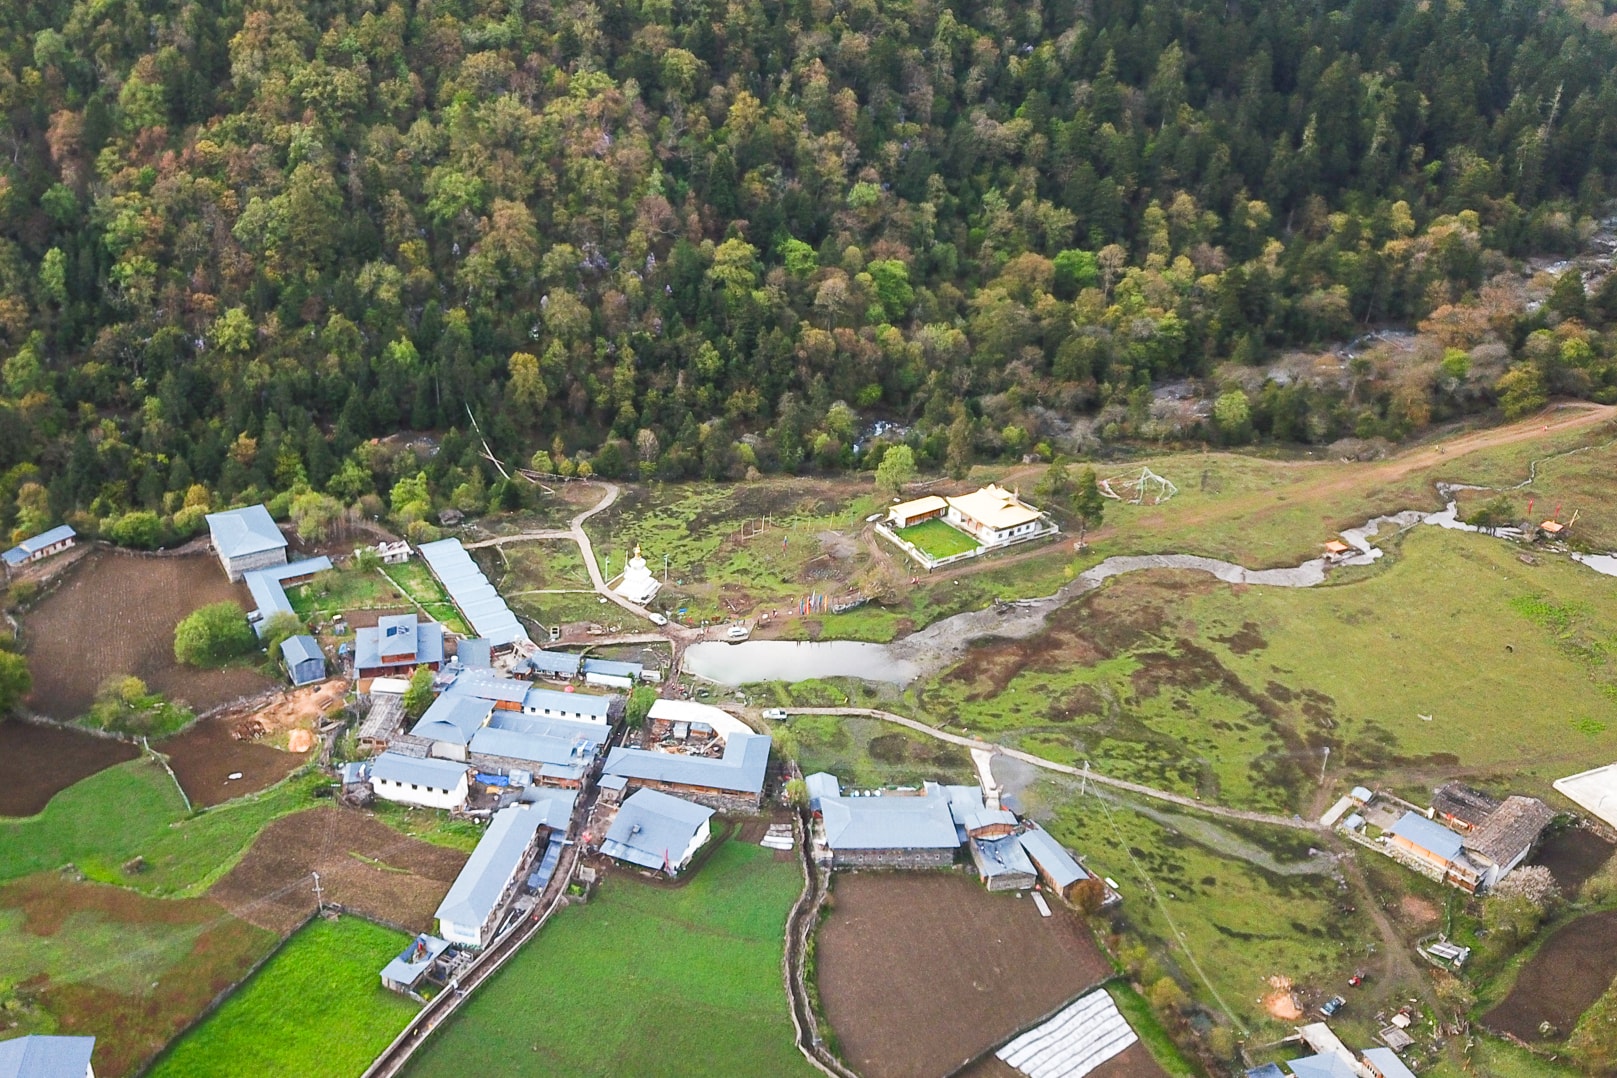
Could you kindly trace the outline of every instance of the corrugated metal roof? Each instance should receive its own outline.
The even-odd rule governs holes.
[[[981,838],[971,840],[975,851],[974,860],[982,874],[987,877],[1022,874],[1029,876],[1035,875],[1035,868],[1015,836],[1007,835],[997,839]]]
[[[611,697],[577,692],[571,693],[525,685],[526,691],[522,703],[526,709],[548,710],[571,714],[580,714],[604,718],[609,714]]]
[[[1416,1078],[1412,1070],[1408,1068],[1391,1048],[1383,1047],[1373,1047],[1364,1050],[1363,1054],[1366,1060],[1381,1078]]]
[[[579,672],[581,665],[580,656],[572,653],[538,650],[529,654],[524,661],[528,669],[541,673],[574,676]],[[519,663],[516,668],[521,668],[524,663]]]
[[[944,849],[957,847],[960,843],[948,798],[942,787],[928,782],[921,794],[889,794],[878,797],[821,797],[821,809],[828,846],[832,849]]]
[[[37,552],[76,535],[75,531],[71,526],[63,524],[32,537],[26,539],[0,556],[7,564],[16,565],[26,561],[28,557]]]
[[[827,797],[836,797],[840,795],[840,782],[835,776],[824,772],[816,772],[805,777],[805,784],[809,796],[811,809],[818,810],[821,806],[821,799]]]
[[[233,558],[285,547],[289,544],[264,505],[261,504],[205,515],[215,549],[225,558]]]
[[[642,663],[589,658],[582,661],[582,669],[585,674],[600,674],[619,677],[638,678],[644,670]]]
[[[1459,835],[1445,827],[1413,811],[1407,811],[1386,833],[1404,838],[1420,848],[1449,860],[1459,858],[1463,844]]]
[[[300,634],[288,638],[283,641],[280,648],[284,660],[291,664],[311,659],[324,660],[324,654],[313,636],[306,634]]]
[[[1038,1026],[1008,1042],[994,1053],[1001,1061],[1030,1078],[1081,1078],[1131,1047],[1139,1039],[1105,990],[1098,990],[1081,997]]]
[[[1333,1052],[1328,1054],[1323,1053],[1292,1060],[1287,1063],[1295,1078],[1360,1078],[1350,1056]]]
[[[482,926],[492,914],[506,885],[515,875],[539,827],[545,824],[547,813],[523,803],[496,812],[485,833],[436,911],[437,919],[465,927]]]
[[[471,668],[482,669],[490,668],[492,661],[490,641],[482,639],[465,639],[458,642],[456,658],[464,665]]]
[[[496,597],[492,604],[487,601],[487,593],[483,591],[490,584],[457,538],[420,545],[419,552],[478,635],[488,640],[497,647],[528,639],[527,634],[503,600]]]
[[[410,733],[415,737],[461,745],[465,745],[488,718],[493,706],[489,702],[472,697],[441,695],[431,704]]]
[[[492,670],[477,668],[462,669],[444,691],[446,695],[469,697],[511,703],[521,703],[531,687],[527,682],[505,677]]]
[[[525,789],[520,796],[520,801],[531,806],[531,810],[540,814],[541,823],[558,832],[565,832],[569,827],[578,795],[578,791],[532,786]]]
[[[465,764],[429,758],[415,758],[392,752],[384,752],[372,760],[371,779],[424,786],[440,790],[453,790],[466,779],[467,768]]]
[[[1030,829],[1017,836],[1022,848],[1043,873],[1051,879],[1053,885],[1063,890],[1071,884],[1090,877],[1077,860],[1050,835],[1041,829]]]
[[[385,654],[391,656],[401,653],[386,649],[400,646],[397,640],[384,644],[382,626],[358,628],[355,632],[355,669],[367,669],[388,665],[408,665],[442,663],[444,655],[444,627],[436,622],[416,623],[413,657],[384,665],[381,657]]]
[[[0,1078],[83,1078],[89,1071],[95,1038],[91,1036],[59,1036],[29,1035],[0,1042]]]
[[[412,986],[451,945],[438,937],[423,933],[419,935],[382,970],[380,975],[383,980]]]
[[[719,759],[658,752],[619,746],[611,750],[603,772],[628,778],[710,788],[756,795],[762,792],[771,740],[768,735],[735,733],[726,740],[724,755]]]
[[[574,743],[568,740],[530,735],[519,731],[488,726],[476,731],[470,742],[471,751],[483,755],[496,756],[542,764],[566,764],[575,762]]]
[[[332,568],[331,560],[323,555],[318,557],[252,571],[243,574],[242,580],[248,589],[261,619],[256,626],[257,631],[262,634],[270,617],[277,613],[295,613],[284,590],[284,581],[314,574]]]
[[[601,846],[601,852],[611,857],[654,869],[661,869],[666,861],[676,866],[702,825],[714,815],[714,810],[657,791],[641,789],[624,801]]]

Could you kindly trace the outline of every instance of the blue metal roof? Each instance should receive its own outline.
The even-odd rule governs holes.
[[[1367,1062],[1384,1078],[1417,1078],[1412,1071],[1396,1054],[1390,1047],[1373,1047],[1364,1050],[1363,1054]]]
[[[821,810],[828,845],[833,849],[950,849],[960,845],[948,797],[941,786],[928,782],[920,794],[894,793],[869,797],[821,796]]]
[[[1404,838],[1416,846],[1451,861],[1459,858],[1464,842],[1459,835],[1445,827],[1413,811],[1407,811],[1386,833]]]
[[[628,778],[755,794],[761,793],[765,777],[771,739],[768,735],[731,733],[726,741],[724,755],[720,759],[659,752],[619,746],[611,750],[603,772]]]
[[[518,664],[514,669],[529,669],[535,672],[572,677],[579,672],[581,664],[580,656],[573,653],[538,650],[529,654],[523,662]]]
[[[523,699],[524,709],[549,710],[569,714],[578,714],[604,718],[608,715],[612,697],[574,692],[563,692],[551,689],[525,686],[526,690]]]
[[[424,786],[434,789],[454,791],[466,778],[467,768],[465,764],[442,760],[411,757],[392,752],[384,752],[372,761],[371,779]]]
[[[91,1036],[57,1036],[29,1035],[0,1042],[0,1078],[83,1078],[89,1071],[95,1038]]]
[[[971,840],[976,852],[974,860],[981,873],[986,877],[1023,874],[1030,876],[1035,875],[1035,868],[1015,836],[1011,835],[995,839],[980,838]]]
[[[544,825],[548,813],[520,802],[496,813],[485,833],[436,911],[437,919],[468,928],[483,926],[494,912],[506,885],[515,874],[540,826]]]
[[[490,667],[492,662],[490,641],[482,639],[466,639],[460,641],[457,647],[457,659],[464,665],[470,668],[486,669]]]
[[[207,515],[206,519],[215,548],[224,558],[234,558],[286,547],[287,541],[274,522],[266,507],[260,504]]]
[[[601,852],[608,856],[653,869],[661,869],[666,862],[676,867],[700,828],[715,814],[713,810],[658,791],[641,789],[625,800],[601,845]]]
[[[1351,1061],[1335,1053],[1314,1055],[1289,1061],[1288,1066],[1296,1078],[1359,1078]]]
[[[582,660],[582,669],[585,674],[596,674],[619,677],[638,678],[643,672],[643,663],[591,658]]]
[[[1073,883],[1088,878],[1089,874],[1082,867],[1049,833],[1039,829],[1030,829],[1017,836],[1022,847],[1032,860],[1057,888],[1064,889]]]
[[[261,636],[269,618],[278,613],[295,613],[284,590],[284,581],[315,574],[333,568],[329,558],[322,556],[244,573],[241,579],[249,591],[261,619],[254,626]]]
[[[531,810],[540,814],[541,823],[560,833],[564,833],[569,829],[578,794],[575,790],[529,786],[519,796],[520,801],[531,806]]]
[[[1285,1074],[1277,1063],[1271,1062],[1245,1071],[1245,1078],[1285,1078]]]
[[[438,696],[427,709],[420,720],[410,732],[412,736],[459,745],[467,744],[488,718],[491,710],[489,701],[463,696]]]
[[[530,686],[528,682],[504,677],[492,670],[477,668],[468,668],[460,671],[445,690],[446,694],[519,704],[529,692]]]
[[[380,972],[382,980],[413,986],[439,956],[443,954],[452,945],[438,937],[423,933],[417,937]]]
[[[811,809],[820,810],[822,798],[840,796],[840,782],[835,776],[824,772],[816,772],[805,777],[805,784],[809,796]]]
[[[422,664],[442,663],[444,655],[443,639],[444,631],[442,624],[434,622],[417,623],[415,629],[416,635],[413,658],[392,664],[400,666]],[[358,628],[355,633],[355,669],[368,669],[386,665],[382,661],[383,650],[382,627]],[[398,653],[388,650],[389,656]],[[414,616],[405,615],[406,620]]]
[[[8,566],[24,563],[30,555],[77,535],[71,526],[63,524],[40,534],[26,539],[0,556]]]
[[[529,639],[526,632],[496,592],[492,602],[484,590],[490,584],[457,538],[422,544],[417,550],[476,633],[498,647]]]
[[[471,751],[483,755],[496,756],[542,764],[569,764],[577,761],[573,742],[562,739],[531,735],[515,730],[487,726],[475,732],[470,742]]]
[[[296,685],[308,684],[323,679],[325,675],[325,656],[314,638],[306,633],[285,639],[282,643],[280,650],[289,674]],[[312,661],[320,665],[318,671],[313,677],[300,676],[299,666]]]

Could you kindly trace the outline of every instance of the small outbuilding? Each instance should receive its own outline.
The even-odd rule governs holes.
[[[76,533],[72,527],[64,524],[40,534],[26,539],[0,556],[8,571],[50,556],[65,550],[75,545]]]
[[[325,656],[314,637],[307,634],[300,634],[288,638],[281,643],[282,662],[294,686],[303,686],[325,680],[327,675]]]
[[[941,517],[948,508],[949,502],[941,496],[931,495],[890,506],[885,522],[897,529],[903,529],[928,520]]]
[[[419,935],[380,972],[382,987],[419,998],[418,989],[429,980],[442,981],[446,974],[445,966],[440,960],[451,945],[447,940],[425,933]]]
[[[260,504],[207,515],[206,519],[214,549],[230,580],[239,581],[245,572],[286,563],[288,543],[264,505]]]
[[[675,876],[686,867],[696,852],[711,837],[710,822],[715,810],[653,790],[640,789],[623,802],[601,846],[601,852],[607,856]]]

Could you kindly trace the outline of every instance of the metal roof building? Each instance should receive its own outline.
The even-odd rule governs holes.
[[[205,515],[212,543],[221,562],[231,580],[239,580],[244,572],[285,562],[288,542],[262,504]]]
[[[26,539],[0,556],[6,566],[15,567],[43,557],[57,549],[64,549],[72,544],[77,534],[72,527],[64,524],[40,534]]]
[[[1414,1073],[1402,1061],[1391,1048],[1381,1047],[1373,1047],[1364,1050],[1363,1055],[1366,1063],[1379,1078],[1415,1078]]]
[[[644,867],[676,874],[689,860],[710,834],[710,821],[714,810],[657,791],[641,789],[625,800],[601,845],[601,852],[608,856]]]
[[[572,653],[538,650],[531,653],[512,669],[516,672],[528,671],[548,676],[569,678],[577,676],[581,667],[580,656]]]
[[[435,936],[423,933],[419,935],[381,971],[380,977],[384,986],[395,991],[412,991],[440,956],[451,947],[450,943]]]
[[[435,667],[442,663],[444,658],[444,627],[436,622],[416,622],[414,614],[379,619],[378,626],[358,628],[355,632],[355,669],[362,676],[370,676],[363,672],[425,665]],[[404,635],[413,627],[414,639],[409,641]]]
[[[496,812],[487,830],[447,893],[436,913],[442,937],[452,942],[477,947],[487,946],[494,931],[493,919],[517,883],[533,849],[538,831],[548,818],[548,813],[522,803]]]
[[[1402,838],[1411,844],[1449,860],[1455,860],[1460,856],[1463,846],[1462,837],[1447,828],[1428,819],[1416,812],[1408,811],[1387,831],[1387,835]]]
[[[286,581],[311,576],[318,572],[333,568],[332,562],[325,555],[310,559],[244,572],[241,578],[257,607],[249,616],[258,634],[262,635],[269,618],[278,613],[293,614],[293,609],[283,587]]]
[[[94,1036],[59,1036],[29,1035],[0,1042],[0,1078],[87,1078],[91,1073],[91,1059],[95,1041]]]
[[[961,845],[948,797],[939,784],[927,783],[920,793],[890,793],[883,796],[855,797],[821,797],[821,808],[827,845],[833,850],[953,849]]]
[[[618,775],[633,781],[706,789],[759,796],[764,784],[771,741],[769,735],[732,733],[726,740],[722,759],[661,752],[618,746],[609,753],[603,774]]]
[[[300,634],[285,639],[280,646],[283,663],[293,684],[298,687],[324,680],[326,676],[325,656],[314,637],[307,634]]]
[[[479,638],[460,640],[457,645],[456,658],[464,667],[478,669],[489,669],[492,665],[492,648],[489,641]]]
[[[466,777],[467,768],[464,764],[435,759],[412,757],[393,752],[384,752],[373,759],[371,766],[371,779],[424,786],[438,789],[452,789]]]
[[[1090,877],[1077,860],[1047,832],[1041,829],[1029,829],[1017,836],[1021,846],[1050,884],[1064,894],[1069,886]]]
[[[469,697],[444,694],[434,700],[411,731],[412,736],[451,744],[466,745],[489,718],[492,707],[487,701]]]
[[[485,588],[493,590],[486,577],[477,567],[458,539],[446,539],[420,546],[419,553],[448,592],[451,599],[480,637],[488,639],[494,647],[503,647],[529,640],[528,634],[495,591],[491,602]]]
[[[530,811],[538,813],[541,825],[549,827],[560,834],[568,830],[578,795],[574,790],[540,787],[527,787],[519,796],[520,801],[531,806]]]
[[[569,717],[580,716],[603,722],[608,719],[611,697],[583,693],[561,692],[550,689],[524,686],[526,690],[522,699],[523,710],[531,713],[546,714]]]

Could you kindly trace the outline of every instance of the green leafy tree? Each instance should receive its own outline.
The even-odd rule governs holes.
[[[403,704],[406,715],[412,719],[419,718],[433,701],[433,690],[434,672],[426,666],[418,666],[412,673],[407,690],[403,696]]]
[[[254,651],[258,642],[241,606],[231,600],[206,605],[193,612],[178,624],[175,631],[174,654],[177,661],[194,666],[217,666]]]
[[[333,535],[336,527],[343,517],[344,509],[342,503],[330,495],[313,492],[308,492],[294,498],[291,505],[290,516],[299,538],[309,542],[322,542]]]
[[[899,494],[914,477],[916,472],[913,450],[907,445],[894,445],[886,450],[876,468],[875,483],[877,490],[890,495]]]
[[[1090,527],[1099,527],[1104,519],[1106,500],[1100,489],[1097,475],[1093,466],[1086,466],[1079,475],[1072,498],[1072,509],[1080,524],[1078,547],[1083,548],[1085,535]]]
[[[0,651],[0,713],[11,713],[32,688],[31,674],[25,658],[21,655],[8,651]]]

